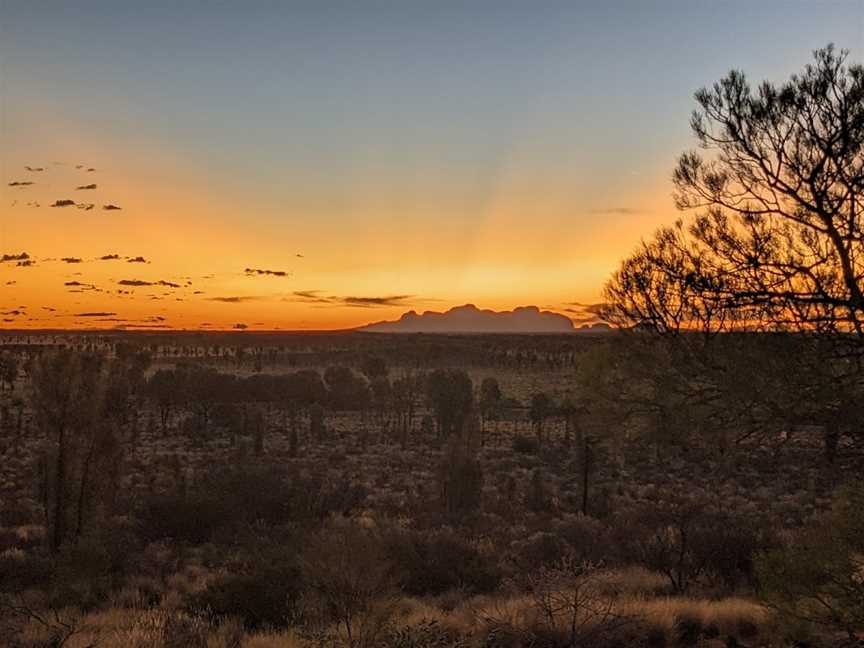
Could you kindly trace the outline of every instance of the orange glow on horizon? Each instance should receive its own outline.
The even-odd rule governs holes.
[[[368,187],[357,187],[350,200],[338,205],[316,204],[301,197],[274,208],[268,196],[279,193],[279,186],[261,186],[261,199],[244,205],[230,189],[190,163],[179,151],[158,150],[144,142],[134,142],[135,156],[120,155],[93,133],[69,137],[72,128],[57,128],[7,156],[0,203],[0,255],[27,252],[35,264],[28,268],[0,262],[2,329],[147,327],[229,329],[241,324],[251,329],[282,330],[343,329],[400,317],[405,311],[443,310],[467,303],[500,311],[531,304],[582,320],[576,303],[598,302],[605,279],[643,234],[675,216],[661,172],[633,185],[623,201],[629,208],[604,212],[580,206],[580,196],[549,186],[555,178],[521,178],[516,154],[502,169],[480,205],[462,205],[444,195],[433,210],[415,190],[388,189],[386,194],[371,195]],[[49,206],[61,198],[95,205],[92,210]],[[286,276],[244,273],[246,268],[284,272]],[[11,188],[8,183],[25,179],[34,185]],[[39,163],[44,172],[26,172],[25,166]],[[97,190],[77,190],[84,182],[97,184]],[[121,259],[100,262],[99,257],[115,254]],[[368,300],[363,307],[351,303],[351,297]],[[121,210],[105,211],[103,204],[121,205]],[[132,263],[127,259],[141,256],[147,263]],[[63,258],[81,259],[80,263],[66,263]],[[450,201],[450,212],[438,211]]]

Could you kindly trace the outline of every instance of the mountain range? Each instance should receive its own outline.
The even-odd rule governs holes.
[[[381,321],[361,327],[360,331],[388,333],[571,333],[579,331],[597,331],[608,330],[608,325],[601,323],[576,329],[572,321],[566,316],[550,311],[543,311],[535,306],[518,307],[511,311],[496,311],[478,308],[471,303],[449,309],[445,312],[426,311],[420,314],[413,310],[406,312],[396,321]]]

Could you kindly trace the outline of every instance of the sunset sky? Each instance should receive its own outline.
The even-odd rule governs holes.
[[[688,127],[694,91],[738,67],[752,79],[782,81],[809,61],[811,51],[830,42],[864,58],[864,0],[629,2],[251,2],[6,0],[0,6],[0,258],[0,293],[3,328],[132,326],[292,329],[342,328],[398,316],[407,310],[440,310],[468,302],[497,310],[532,304],[584,319],[582,305],[598,302],[603,282],[641,237],[679,216],[672,205],[670,176],[677,155],[693,146]]]

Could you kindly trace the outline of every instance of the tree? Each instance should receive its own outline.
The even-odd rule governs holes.
[[[78,539],[100,505],[109,505],[116,489],[123,430],[133,409],[130,403],[142,378],[144,358],[138,355],[119,357],[112,362],[100,355],[64,350],[42,354],[36,358],[30,370],[31,404],[38,423],[49,437],[51,444],[50,470],[46,474],[46,511],[50,524],[50,543],[52,550],[57,551],[65,541]]]
[[[52,550],[57,551],[67,538],[71,521],[69,512],[73,504],[73,470],[76,457],[81,454],[83,436],[95,427],[99,412],[98,404],[104,393],[105,384],[102,380],[103,358],[89,354],[79,354],[68,350],[39,355],[30,370],[31,388],[31,404],[40,426],[47,432],[54,448],[52,501],[48,513],[51,528],[50,543]]]
[[[620,267],[605,288],[611,307],[606,315],[615,320],[670,332],[693,327],[708,332],[747,329],[801,330],[853,334],[859,342],[864,333],[864,232],[861,221],[864,211],[864,66],[846,63],[848,53],[829,46],[814,53],[814,62],[781,86],[765,82],[753,90],[742,72],[734,71],[713,86],[696,92],[699,109],[692,115],[691,128],[701,149],[715,153],[710,159],[697,152],[683,153],[673,174],[676,204],[682,210],[700,210],[687,227],[680,220],[675,226],[663,228]]]
[[[392,382],[392,399],[397,418],[397,425],[401,443],[404,448],[407,444],[409,432],[413,429],[416,408],[423,389],[423,379],[421,375],[411,372],[407,372]]]
[[[604,644],[615,632],[631,621],[616,611],[616,593],[610,584],[607,573],[597,564],[580,561],[571,555],[566,555],[551,566],[543,566],[531,571],[521,580],[532,622],[528,624],[514,623],[513,615],[481,613],[480,617],[491,631],[490,636],[499,633],[505,637],[515,639],[510,645],[530,646],[551,645],[569,648],[588,648]]]
[[[543,439],[543,430],[545,422],[555,412],[555,405],[551,398],[545,393],[535,393],[531,398],[529,414],[531,421],[535,427],[538,443],[542,445]]]
[[[722,521],[709,510],[704,502],[691,498],[682,497],[678,494],[679,499],[659,508],[646,509],[637,513],[626,525],[632,532],[636,557],[643,565],[666,576],[673,591],[677,594],[684,594],[712,565],[713,553],[718,547],[714,540]]]
[[[671,421],[682,422],[681,403],[692,424],[712,420],[713,428],[731,430],[738,439],[766,432],[788,431],[800,424],[823,426],[826,459],[832,461],[841,434],[859,434],[849,422],[864,387],[856,359],[864,352],[864,239],[862,191],[864,187],[864,66],[847,63],[848,53],[829,46],[814,53],[814,61],[781,86],[766,82],[753,89],[742,72],[732,71],[712,87],[698,90],[691,128],[701,151],[682,154],[673,175],[677,208],[696,212],[692,219],[662,228],[621,264],[605,287],[607,319],[633,328],[658,332],[672,342],[666,352],[691,372],[686,381],[675,380],[677,396],[652,413],[654,429],[665,435]],[[734,347],[748,347],[764,358],[775,341],[764,336],[753,342],[741,336],[716,343],[717,332],[758,331],[821,333],[780,341],[797,353],[792,372],[766,390],[741,389],[741,368],[748,365],[764,378],[778,361],[773,357],[766,367],[755,365]],[[838,386],[828,393],[826,383]]]
[[[368,356],[361,362],[361,372],[371,381],[377,378],[386,378],[388,374],[388,368],[386,362],[383,358],[375,356]]]
[[[372,378],[369,385],[372,397],[372,404],[376,413],[379,425],[383,427],[387,421],[385,418],[393,401],[393,392],[391,383],[387,375]]]
[[[445,511],[451,515],[460,515],[476,511],[480,507],[482,495],[483,477],[482,467],[476,456],[480,443],[479,421],[476,413],[472,413],[466,418],[461,433],[449,436],[439,467],[438,480],[441,499]]]
[[[485,446],[485,425],[487,421],[492,421],[497,420],[501,413],[503,402],[503,395],[499,384],[496,378],[492,377],[486,377],[482,382],[480,387],[479,404],[479,409],[481,417],[482,429],[484,433],[483,443]]]
[[[397,580],[394,567],[385,554],[382,542],[372,531],[350,523],[338,524],[334,522],[326,526],[308,543],[301,560],[301,573],[310,593],[306,600],[306,624],[325,628],[333,622],[348,648],[371,648],[378,645],[397,598]]]
[[[526,504],[529,509],[536,513],[547,512],[551,507],[551,497],[547,489],[543,476],[542,470],[538,467],[533,470],[526,495]]]
[[[426,389],[428,399],[436,421],[438,437],[445,438],[461,432],[465,422],[472,410],[473,404],[473,387],[471,379],[465,371],[453,369],[437,369],[428,376]]]
[[[859,481],[843,489],[836,499],[833,510],[817,524],[802,532],[787,546],[762,554],[755,564],[762,595],[769,604],[787,617],[846,633],[851,640],[864,630],[864,530],[864,483]]]
[[[159,369],[150,377],[145,386],[145,394],[158,405],[160,420],[160,427],[163,432],[167,429],[172,415],[183,401],[182,390],[184,386],[182,376],[177,370],[169,369]]]
[[[329,390],[330,406],[336,410],[355,410],[366,411],[372,402],[372,394],[368,382],[362,377],[354,373],[349,367],[333,366],[327,368],[324,373],[324,380]]]
[[[309,409],[310,437],[321,443],[324,439],[326,434],[325,411],[323,407],[318,403],[314,403]]]
[[[6,390],[7,386],[10,391],[14,390],[15,384],[18,374],[18,361],[11,353],[5,352],[0,355],[0,389]]]

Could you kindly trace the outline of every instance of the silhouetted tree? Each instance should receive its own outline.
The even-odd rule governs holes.
[[[482,382],[480,387],[479,404],[478,402],[481,418],[483,437],[482,444],[485,445],[485,423],[488,421],[494,421],[498,419],[501,413],[503,401],[503,395],[499,384],[496,378],[492,377],[486,377]]]
[[[44,493],[50,527],[50,546],[56,552],[66,540],[74,540],[84,532],[85,524],[101,504],[110,504],[116,489],[123,431],[129,420],[132,399],[142,379],[146,358],[136,355],[120,355],[115,361],[108,361],[100,355],[65,350],[40,354],[30,368],[31,402],[37,421],[50,438],[51,456],[46,465]]]
[[[182,391],[185,387],[183,376],[173,369],[159,369],[150,377],[145,386],[145,393],[158,407],[160,419],[160,429],[164,431],[168,427],[172,415],[182,403],[184,399]]]
[[[333,366],[327,368],[324,373],[324,380],[329,390],[329,399],[331,407],[336,410],[367,410],[372,401],[372,394],[367,381],[347,367]]]
[[[712,87],[695,93],[699,108],[692,116],[691,128],[701,149],[717,154],[711,159],[692,151],[681,156],[674,174],[677,207],[702,210],[688,226],[681,223],[662,229],[622,264],[606,287],[610,318],[666,332],[695,328],[710,332],[752,328],[854,333],[859,340],[864,333],[864,302],[861,261],[864,256],[864,200],[864,67],[858,64],[845,65],[848,54],[828,47],[814,53],[814,62],[781,86],[765,82],[754,90],[740,71],[734,71]]]
[[[377,378],[385,378],[388,374],[388,368],[386,362],[383,358],[376,356],[368,356],[361,362],[361,372],[371,381]]]
[[[479,448],[479,419],[475,413],[470,413],[460,433],[449,436],[440,462],[438,478],[441,500],[445,511],[450,515],[461,515],[473,512],[480,508],[483,482],[482,467],[476,456]]]
[[[0,388],[4,389],[14,390],[15,383],[18,373],[18,361],[11,353],[5,352],[0,354]]]
[[[396,572],[392,563],[385,554],[381,540],[371,531],[356,525],[330,523],[306,543],[301,562],[302,579],[309,589],[309,595],[304,602],[304,616],[307,623],[322,629],[335,623],[339,636],[326,643],[346,645],[350,648],[372,648],[379,645],[398,593]]]
[[[397,418],[397,424],[399,431],[400,441],[403,447],[407,445],[409,433],[413,430],[415,414],[423,389],[423,376],[412,372],[408,372],[393,381],[392,390],[392,399]]]
[[[323,441],[326,433],[325,416],[325,410],[319,403],[315,403],[309,407],[310,436],[319,442],[319,443]]]
[[[551,398],[545,393],[537,393],[531,396],[529,415],[532,423],[535,427],[535,431],[539,445],[543,443],[544,429],[545,422],[555,412],[555,405]]]
[[[427,396],[435,418],[439,438],[446,437],[460,432],[473,407],[473,386],[470,378],[465,371],[453,369],[438,369],[429,374],[427,381]]]

